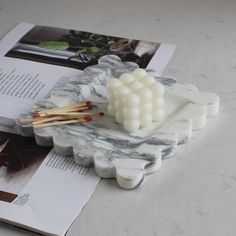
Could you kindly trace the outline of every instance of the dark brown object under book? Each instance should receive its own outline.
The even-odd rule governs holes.
[[[12,193],[1,191],[0,192],[0,200],[2,201],[9,202],[10,203],[14,201],[18,195]]]
[[[38,146],[33,138],[29,138],[20,136],[19,135],[2,132],[0,130],[0,169],[2,165],[3,166],[7,167],[8,171],[13,172],[15,172],[28,167],[35,162],[40,159],[43,159],[51,149],[50,147],[44,147]]]

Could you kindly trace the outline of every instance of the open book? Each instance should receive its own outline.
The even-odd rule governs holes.
[[[118,55],[123,61],[132,61],[136,63],[141,67],[153,70],[160,75],[169,61],[175,49],[173,45],[109,36],[86,32],[50,27],[31,25],[33,24],[20,23],[0,41],[0,105],[1,109],[0,116],[0,126],[4,127],[6,131],[14,130],[15,118],[22,112],[30,109],[36,101],[43,98],[55,87],[60,86],[72,76],[76,76],[85,68],[90,65],[96,64],[99,58],[104,55],[111,54]]]
[[[72,76],[76,76],[88,66],[96,64],[101,56],[109,54],[118,55],[123,61],[133,61],[143,68],[154,71],[160,75],[169,61],[175,49],[173,45],[103,35],[81,31],[33,25],[24,23],[20,23],[0,41],[0,135],[0,220],[49,235],[64,235],[71,224],[91,196],[100,178],[95,175],[92,169],[83,168],[75,164],[72,158],[59,156],[51,148],[38,147],[32,138],[25,138],[14,134],[15,120],[21,112],[31,109],[36,101],[46,97],[54,87],[63,86]],[[9,131],[9,133],[1,131]]]

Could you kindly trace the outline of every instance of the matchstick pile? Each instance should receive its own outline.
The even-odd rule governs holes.
[[[92,121],[94,117],[104,116],[104,112],[88,112],[89,109],[90,111],[93,107],[92,103],[89,100],[85,102],[79,104],[75,104],[63,107],[59,107],[57,108],[39,111],[36,111],[34,117],[23,119],[21,119],[21,122],[26,123],[32,122],[32,126],[35,128],[42,128],[51,126],[60,125],[71,124],[88,122]]]

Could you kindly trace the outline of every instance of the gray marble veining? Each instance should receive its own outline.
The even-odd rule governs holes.
[[[201,93],[194,85],[181,85],[177,83],[175,79],[164,77],[155,77],[158,81],[165,85],[166,91],[165,119],[161,122],[155,122],[147,128],[144,128],[135,133],[130,134],[125,131],[121,125],[115,122],[114,117],[107,115],[103,117],[82,125],[78,124],[64,125],[33,129],[30,123],[22,123],[21,120],[33,114],[33,111],[22,114],[17,121],[18,131],[21,135],[27,136],[34,135],[39,145],[53,145],[57,153],[64,155],[73,155],[75,160],[79,165],[86,166],[94,165],[96,171],[101,177],[110,178],[116,178],[119,185],[124,188],[131,189],[136,187],[141,183],[144,178],[145,174],[153,172],[160,168],[162,160],[171,156],[175,153],[176,145],[187,142],[191,136],[192,130],[198,129],[203,127],[208,116],[214,115],[218,112],[219,104],[219,99],[217,95],[208,93]],[[70,104],[79,103],[86,100],[92,101],[95,110],[102,111],[106,114],[107,105],[106,94],[106,82],[113,77],[117,78],[123,73],[132,71],[138,67],[135,63],[127,62],[123,62],[116,56],[109,55],[102,57],[99,61],[98,65],[91,66],[85,69],[81,75],[69,79],[65,86],[53,90],[47,98],[36,103],[34,109],[45,109],[63,106]]]

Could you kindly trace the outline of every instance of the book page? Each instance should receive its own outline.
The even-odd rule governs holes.
[[[0,132],[0,155],[1,159],[0,168],[0,219],[22,226],[26,227],[38,232],[42,232],[46,234],[64,235],[66,231],[82,209],[84,205],[91,196],[100,179],[96,176],[93,169],[82,167],[76,164],[71,156],[64,157],[57,154],[48,147],[40,147],[35,143],[33,138],[27,138],[17,135]]]
[[[47,96],[50,91],[59,83],[68,79],[72,76],[78,75],[81,71],[66,67],[54,66],[47,64],[21,60],[12,58],[3,57],[0,61],[0,106],[3,108],[0,113],[0,116],[11,119],[16,119],[20,113],[31,109],[36,101],[40,100]]]

